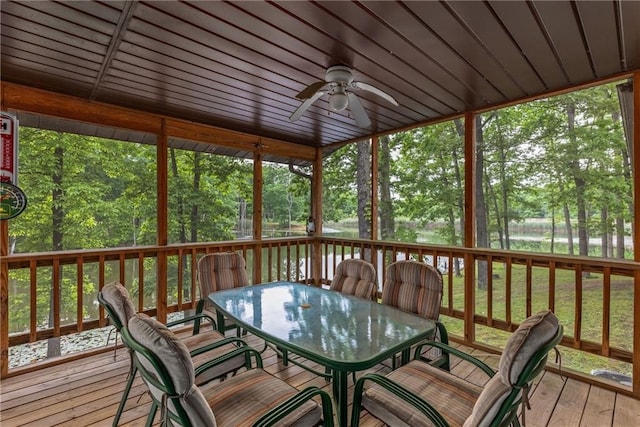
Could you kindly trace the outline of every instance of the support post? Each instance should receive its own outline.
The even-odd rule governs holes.
[[[161,119],[161,132],[158,136],[158,140],[156,144],[157,166],[157,246],[168,246],[168,137],[165,119]],[[156,286],[157,298],[157,311],[156,316],[159,322],[165,323],[167,319],[167,307],[168,295],[167,297],[168,265],[167,256],[166,252],[162,251],[158,253],[157,262],[157,282]]]
[[[640,262],[640,186],[640,176],[638,156],[640,153],[640,71],[636,71],[633,75],[633,138],[632,143],[633,151],[631,154],[632,158],[633,172],[632,176],[633,182],[633,203],[634,207],[633,217],[634,225],[633,229],[634,261]],[[633,382],[632,391],[636,398],[640,396],[640,271],[636,270],[634,276],[634,307],[633,354],[633,363],[632,374]]]
[[[258,143],[258,149],[254,152],[253,161],[253,240],[257,242],[254,247],[253,266],[252,272],[253,278],[252,283],[262,283],[262,247],[260,242],[262,238],[263,194],[263,156],[260,150],[260,146]]]
[[[312,213],[315,223],[315,229],[311,236],[312,240],[311,244],[312,252],[311,256],[312,262],[312,284],[315,286],[322,286],[322,248],[318,236],[322,236],[322,229],[323,225],[322,212],[322,152],[321,148],[316,148],[316,157],[314,161],[312,179],[311,183],[312,187]]]
[[[482,184],[475,182],[476,157],[475,152],[476,145],[475,124],[476,118],[474,112],[466,112],[465,117],[464,152],[465,158],[465,183],[464,206],[465,225],[464,236],[464,247],[469,248],[474,248],[475,244],[475,228],[476,224],[475,217],[475,187]],[[475,280],[476,264],[473,255],[469,253],[465,255],[464,260],[464,330],[463,328],[464,339],[467,343],[471,343],[475,341],[475,327],[474,323],[475,305]]]

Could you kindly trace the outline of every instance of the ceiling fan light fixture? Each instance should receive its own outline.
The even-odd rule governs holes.
[[[332,110],[337,111],[342,111],[346,109],[349,104],[349,99],[347,95],[342,87],[338,87],[335,92],[331,95],[329,100],[329,104]]]
[[[349,108],[351,116],[359,127],[364,128],[371,128],[371,122],[365,109],[355,93],[358,91],[368,92],[384,99],[393,105],[398,107],[398,103],[394,97],[380,89],[370,84],[364,82],[354,81],[352,71],[349,67],[341,65],[330,66],[326,71],[324,81],[317,81],[311,84],[298,93],[295,97],[303,101],[291,115],[289,119],[293,122],[299,119],[306,110],[316,101],[324,95],[328,95],[329,110],[339,112]]]

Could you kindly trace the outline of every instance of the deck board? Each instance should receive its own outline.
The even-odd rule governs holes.
[[[613,427],[619,427],[636,426],[640,425],[640,400],[637,400],[625,395],[617,394],[614,412]]]
[[[129,357],[125,348],[118,348],[115,359],[113,351],[54,366],[45,370],[26,373],[2,380],[0,387],[0,423],[2,427],[49,426],[75,427],[80,426],[106,427],[111,425],[124,388],[129,367]],[[572,379],[567,379],[551,372],[543,372],[534,382],[530,399],[532,410],[526,413],[526,427],[557,426],[602,426],[625,427],[640,424],[640,401],[635,399]],[[295,365],[284,366],[271,349],[267,349],[263,355],[264,369],[299,389],[312,385],[318,386],[330,392],[331,388],[330,382]],[[138,376],[135,381],[120,422],[120,426],[133,427],[144,426],[150,406],[150,399],[146,393],[146,387]],[[453,357],[452,362],[452,372],[477,383],[484,384],[486,375]],[[494,368],[499,359],[468,347],[458,346],[462,350],[478,355]],[[364,411],[361,416],[361,427],[379,427],[385,425]],[[263,349],[263,341],[249,334],[246,338],[248,343],[258,349]],[[389,371],[388,364],[381,364],[367,371],[385,373]],[[306,365],[323,372],[322,366],[305,360]],[[352,384],[350,380],[349,405],[352,400]],[[155,425],[160,425],[156,416]],[[359,371],[358,376],[365,374]]]
[[[553,426],[579,426],[585,409],[590,387],[591,386],[573,379],[568,379],[559,398],[548,425]]]
[[[615,403],[615,393],[611,391],[591,386],[581,423],[581,426],[586,427],[597,427],[603,425],[611,425],[613,420],[613,410]]]
[[[526,423],[527,427],[536,427],[547,426],[556,406],[561,393],[565,384],[565,380],[558,375],[547,372],[544,372],[537,383],[534,382],[534,388],[531,393],[530,398],[530,405],[535,411],[535,416],[531,415],[531,411],[527,411],[526,416]]]

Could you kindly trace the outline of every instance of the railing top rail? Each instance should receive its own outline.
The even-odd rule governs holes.
[[[455,257],[463,257],[467,255],[473,255],[475,259],[484,260],[490,259],[495,262],[508,261],[515,263],[524,263],[528,260],[532,261],[532,266],[546,266],[553,262],[557,268],[571,268],[580,265],[600,270],[608,267],[615,271],[623,270],[630,271],[640,270],[640,263],[632,260],[613,258],[603,258],[573,255],[547,254],[543,253],[494,249],[488,248],[471,248],[432,244],[421,244],[361,239],[336,238],[327,236],[317,238],[322,242],[348,244],[356,243],[366,247],[393,248],[418,252],[435,252],[439,254],[450,254]]]

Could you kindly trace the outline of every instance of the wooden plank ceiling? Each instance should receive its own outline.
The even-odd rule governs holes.
[[[3,1],[1,5],[1,80],[146,111],[310,146],[322,147],[465,112],[566,88],[640,69],[640,1],[462,1],[268,2],[87,1],[59,2]],[[359,128],[347,112],[330,112],[326,95],[315,102],[295,123],[288,119],[301,102],[294,96],[311,83],[324,79],[326,67],[339,64],[353,67],[355,80],[369,83],[393,95],[400,102],[397,107],[363,90],[357,93],[372,122],[371,128]]]

